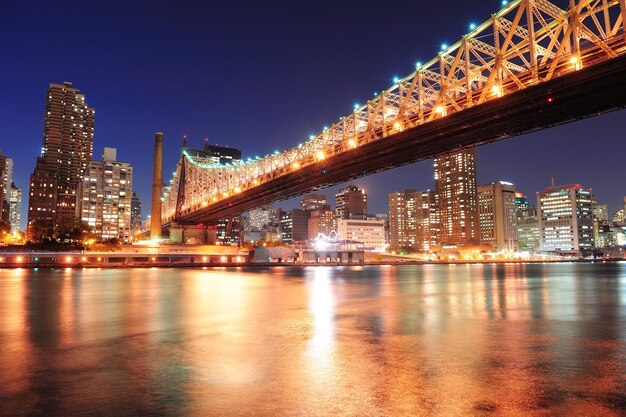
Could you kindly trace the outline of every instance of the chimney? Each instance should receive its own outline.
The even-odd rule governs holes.
[[[161,198],[163,189],[162,170],[162,159],[163,153],[162,149],[163,145],[163,132],[156,132],[155,135],[154,160],[153,170],[152,193],[151,221],[150,230],[150,239],[161,239],[161,209],[162,211]]]

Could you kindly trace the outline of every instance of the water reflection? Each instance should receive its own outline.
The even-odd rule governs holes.
[[[620,415],[626,406],[626,264],[573,264],[527,264],[325,267],[248,269],[20,270],[0,270],[0,376],[0,414],[7,415],[347,415],[558,415]]]

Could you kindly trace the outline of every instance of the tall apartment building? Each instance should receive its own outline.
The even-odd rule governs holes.
[[[11,233],[15,233],[20,230],[21,212],[22,192],[20,188],[16,187],[14,183],[11,183],[9,194],[9,222],[11,229]]]
[[[479,242],[479,225],[477,195],[475,151],[473,147],[458,152],[446,154],[436,158],[434,162],[436,203],[437,203],[440,228],[439,235],[439,243],[443,245],[456,245],[475,244]]]
[[[348,219],[352,217],[360,217],[362,218],[367,215],[367,195],[364,190],[353,185],[349,185],[341,190],[335,195],[335,214],[337,219]]]
[[[437,238],[436,234],[437,226],[435,197],[435,193],[429,190],[416,192],[414,189],[407,189],[403,192],[393,193],[389,194],[389,249],[396,250],[402,247],[411,247],[420,252],[428,252],[431,246],[437,243]]]
[[[542,192],[538,193],[540,238],[542,250],[552,251],[556,250],[567,251],[579,251],[590,250],[594,247],[593,232],[593,217],[592,213],[593,203],[593,198],[591,190],[585,189],[579,184],[560,186],[554,186],[547,188]]]
[[[514,184],[506,182],[500,181],[488,184],[480,185],[477,188],[479,219],[480,235],[480,244],[490,244],[496,251],[516,251],[518,248],[517,229],[517,220],[518,206],[516,202],[516,192]]]
[[[10,196],[13,172],[13,160],[0,152],[0,222],[9,225],[10,223]]]
[[[132,183],[133,170],[129,163],[116,161],[116,149],[104,147],[101,161],[92,161],[89,165],[80,189],[80,207],[81,219],[91,227],[94,234],[101,240],[116,239],[123,241],[130,241],[132,236],[131,217]]]
[[[384,220],[372,220],[350,219],[337,219],[337,233],[338,239],[358,242],[357,249],[375,252],[385,252],[385,224]]]
[[[61,84],[50,84],[46,94],[43,136],[41,156],[37,158],[35,169],[30,179],[28,217],[29,229],[36,221],[44,224],[55,233],[60,222],[69,219],[76,219],[79,215],[77,208],[77,190],[92,159],[95,110],[87,105],[84,95],[69,82]]]
[[[327,200],[325,194],[318,194],[310,193],[304,195],[300,203],[301,209],[310,211],[314,210],[318,210],[323,208],[323,206],[327,205]]]
[[[271,204],[251,210],[250,209],[249,216],[249,226],[252,230],[256,230],[261,231],[267,226],[273,223],[274,217],[274,209]]]
[[[131,230],[140,230],[142,226],[142,216],[141,212],[142,208],[141,202],[136,192],[133,192],[131,199]]]

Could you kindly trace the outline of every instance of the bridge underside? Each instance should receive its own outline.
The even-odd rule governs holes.
[[[214,222],[260,206],[403,165],[431,158],[469,146],[488,143],[539,130],[626,107],[626,55],[613,59],[504,96],[407,130],[385,139],[364,144],[350,152],[344,152],[267,182],[263,186],[250,189],[191,213],[182,215],[179,222],[202,223]]]

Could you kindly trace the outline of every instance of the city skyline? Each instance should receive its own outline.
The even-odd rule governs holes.
[[[115,37],[105,23],[112,19],[123,28],[130,28],[130,20],[113,14],[106,6],[76,6],[60,17],[58,11],[41,7],[30,22],[19,19],[21,5],[10,5],[8,16],[17,16],[0,30],[9,32],[17,25],[41,25],[15,44],[19,46],[7,52],[10,65],[30,68],[23,72],[11,67],[9,79],[3,80],[6,96],[16,100],[2,100],[3,114],[11,115],[0,124],[3,152],[15,160],[15,183],[22,189],[28,189],[28,178],[41,141],[44,90],[47,84],[70,81],[88,97],[90,105],[98,109],[94,145],[97,149],[107,146],[118,148],[120,156],[136,167],[137,176],[135,188],[145,205],[150,195],[150,162],[143,158],[142,150],[150,147],[153,130],[164,130],[164,175],[166,182],[176,163],[183,135],[187,133],[190,147],[200,147],[205,136],[210,142],[242,149],[245,157],[290,147],[350,111],[352,103],[367,100],[373,92],[387,87],[394,76],[409,73],[415,61],[436,54],[439,42],[454,40],[467,31],[467,17],[472,16],[479,20],[501,6],[496,3],[476,6],[460,5],[448,19],[449,24],[437,27],[438,19],[419,28],[421,43],[399,37],[397,48],[383,48],[381,58],[372,62],[352,55],[330,72],[320,63],[345,51],[341,45],[351,38],[350,29],[359,27],[359,19],[366,20],[384,12],[380,6],[359,7],[356,20],[346,22],[342,30],[334,29],[314,42],[315,48],[291,48],[298,40],[312,42],[310,37],[319,33],[297,23],[315,22],[322,12],[312,8],[309,15],[297,14],[256,42],[249,42],[243,22],[259,24],[254,4],[211,10],[211,16],[241,16],[241,21],[228,30],[241,34],[219,45],[210,44],[211,29],[182,23],[194,17],[191,9],[183,7],[172,16],[174,24],[154,39],[141,35],[125,35],[149,44],[148,52],[130,57],[131,48],[121,46],[122,37]],[[618,139],[622,133],[618,114],[614,113],[477,148],[477,175],[479,184],[502,180],[514,182],[518,189],[531,197],[548,185],[551,176],[556,176],[558,184],[581,183],[593,190],[598,201],[607,203],[611,214],[619,208],[625,191],[612,174],[626,145]],[[96,71],[90,71],[90,60],[69,66],[64,61],[69,51],[53,56],[43,50],[47,44],[39,45],[47,24],[43,19],[44,14],[68,20],[75,13],[101,11],[101,17],[94,16],[93,29],[99,36],[91,56],[103,53],[127,70],[141,69],[148,75],[145,81],[121,72],[108,62]],[[432,164],[425,161],[350,182],[368,191],[371,212],[384,212],[388,193],[408,188],[432,189]],[[242,58],[281,52],[268,47],[273,43],[290,50],[290,58],[283,68],[266,62],[255,71],[255,85],[247,85],[257,93],[242,95],[227,93],[222,83],[239,89],[235,81],[246,75],[249,64]],[[193,41],[184,58],[208,66],[207,54],[218,58],[219,65],[207,72],[192,69],[193,65],[184,65],[186,78],[177,77],[181,69],[176,64],[176,43],[185,40]],[[273,6],[259,14],[270,22],[279,20],[292,9],[278,10]],[[237,123],[232,116],[222,117],[235,107],[248,123]],[[70,33],[58,31],[47,42],[69,40]],[[151,12],[156,20],[166,20],[166,9],[158,7]],[[348,6],[336,6],[328,19],[338,19]],[[157,42],[167,35],[172,39],[156,56]],[[297,207],[297,198],[278,204],[284,207]],[[33,65],[41,59],[50,59],[57,65]],[[269,93],[274,99],[271,106],[261,106]],[[323,191],[331,195],[345,185],[339,185]],[[291,31],[295,31],[295,39],[282,39]],[[407,27],[392,29],[398,34],[406,33]],[[109,43],[101,42],[106,33],[112,36]],[[293,76],[297,71],[307,82],[299,81]],[[22,225],[26,220],[24,200],[22,207]],[[292,94],[296,85],[302,87],[298,95]],[[371,37],[376,35],[361,31],[362,36]],[[130,8],[130,16],[140,10]],[[30,53],[41,49],[41,55]]]

